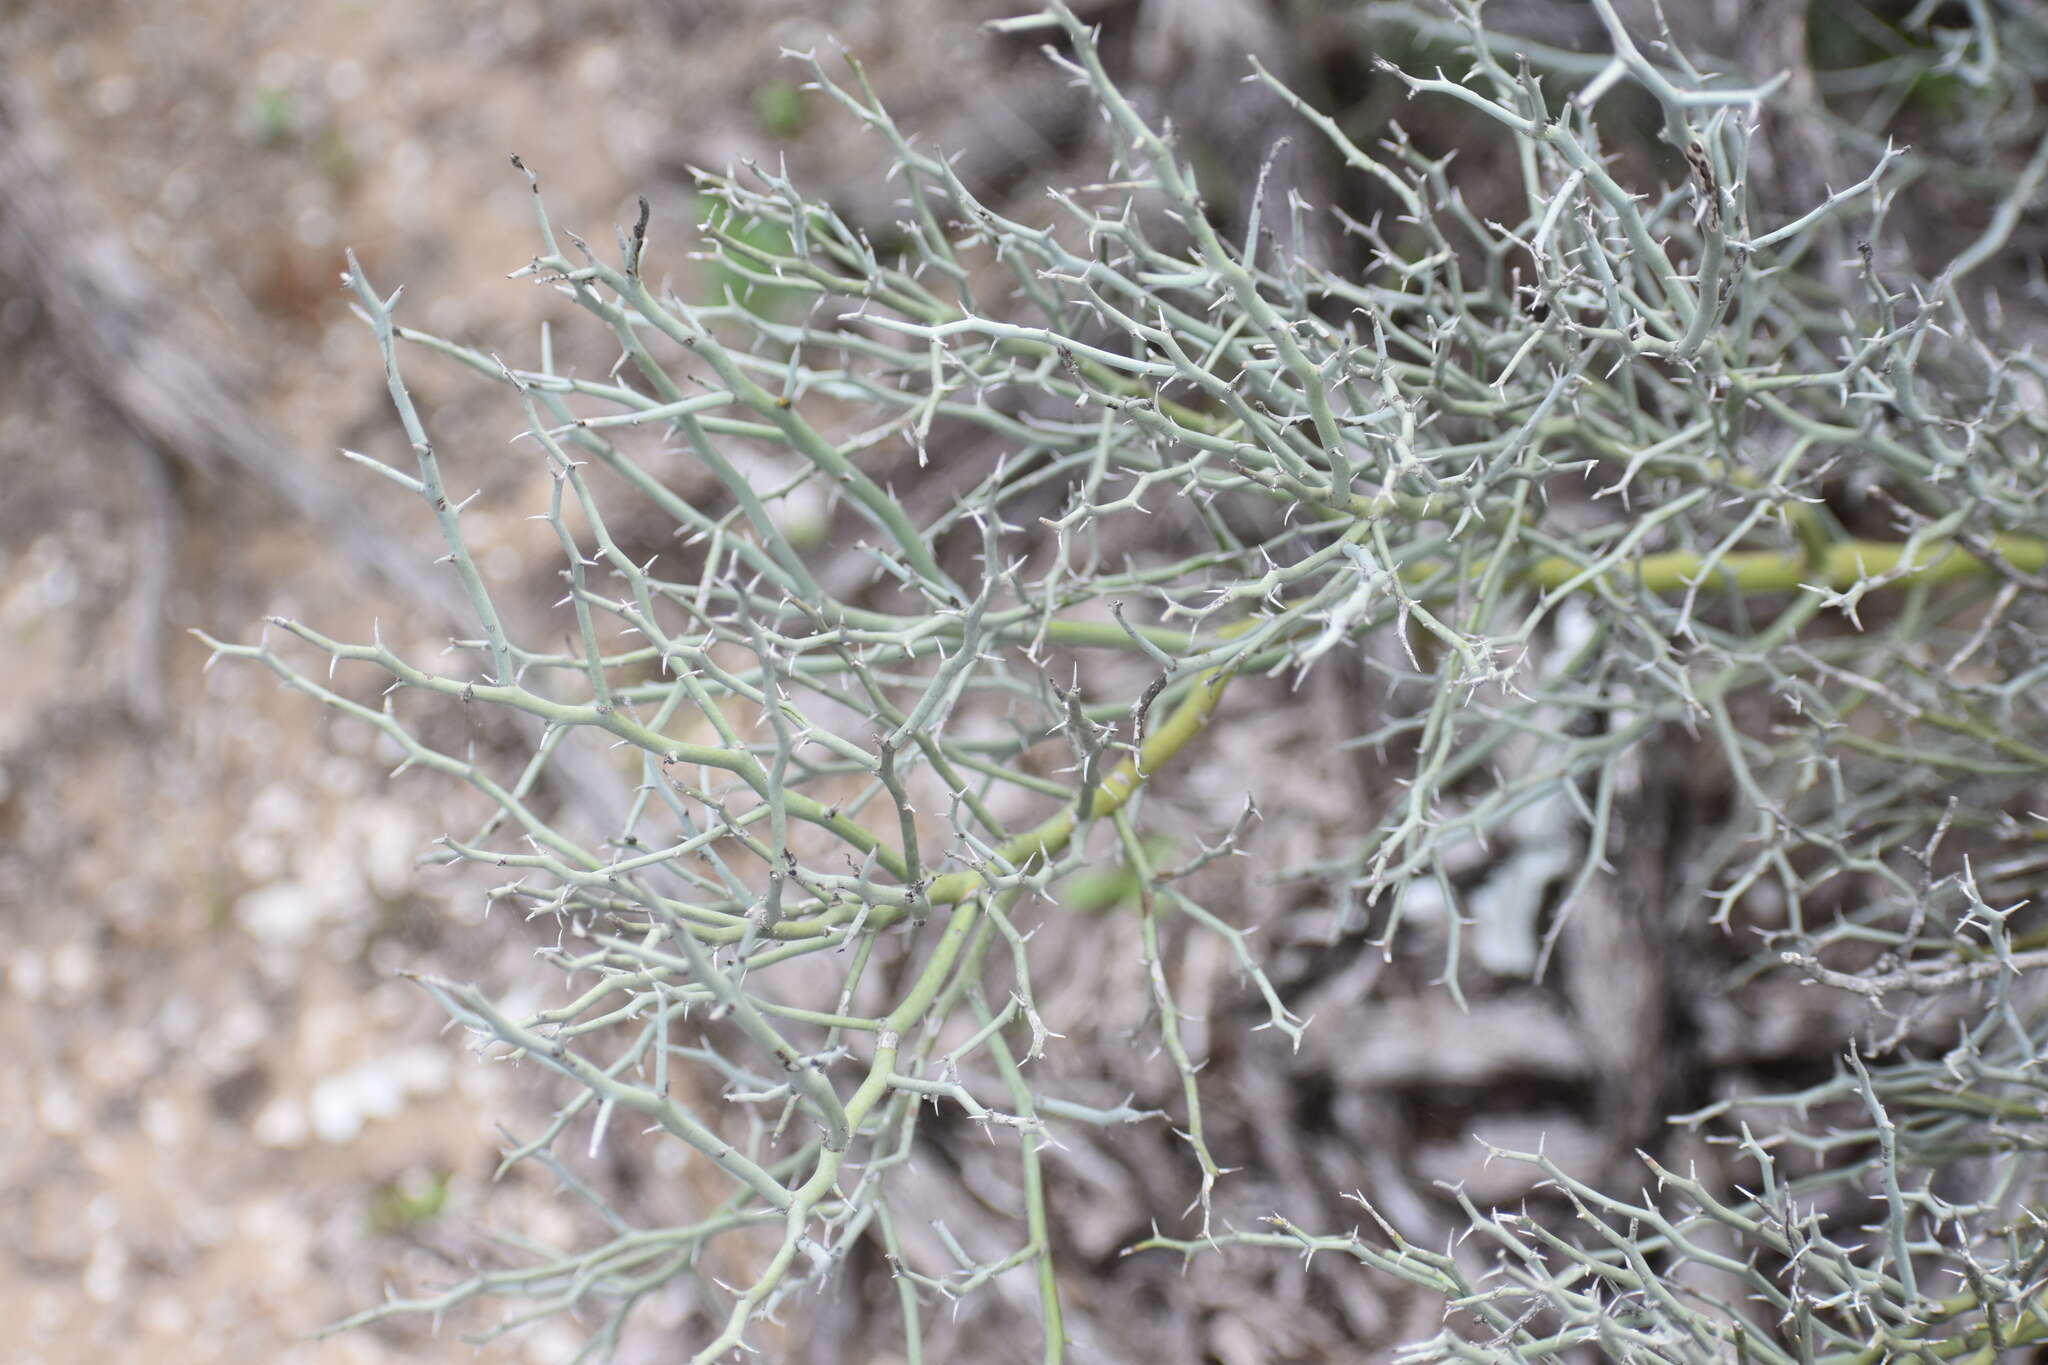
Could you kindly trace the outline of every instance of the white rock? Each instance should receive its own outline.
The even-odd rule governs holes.
[[[156,1147],[165,1148],[181,1145],[185,1135],[185,1124],[183,1112],[169,1099],[160,1096],[151,1099],[144,1105],[141,1117],[141,1129]]]
[[[403,809],[389,801],[364,804],[355,815],[361,870],[371,887],[383,896],[394,897],[406,890],[412,882],[421,839],[413,820]]]
[[[322,1081],[313,1088],[309,1102],[311,1125],[314,1134],[322,1141],[331,1145],[343,1145],[359,1134],[365,1123],[364,1111],[355,1087],[345,1073]]]
[[[305,829],[309,816],[304,800],[292,785],[277,781],[266,787],[249,803],[244,828],[253,833],[300,833]]]
[[[344,1077],[352,1087],[358,1107],[366,1119],[386,1119],[396,1116],[402,1109],[407,1094],[400,1072],[386,1059],[377,1059],[359,1065]]]
[[[11,989],[26,1001],[34,1002],[43,996],[48,982],[47,964],[41,950],[31,947],[16,949],[9,959],[8,976]]]
[[[145,1331],[154,1336],[182,1339],[188,1335],[192,1326],[192,1313],[173,1293],[159,1293],[146,1300],[139,1315],[141,1324]]]
[[[127,1280],[128,1257],[125,1245],[116,1238],[106,1237],[97,1242],[85,1268],[82,1283],[86,1295],[96,1303],[110,1304],[120,1297]]]
[[[258,887],[237,899],[234,913],[237,924],[255,939],[269,946],[295,948],[303,945],[317,927],[324,910],[322,903],[305,885],[295,881],[281,881]]]
[[[444,1050],[430,1045],[419,1045],[402,1050],[391,1057],[391,1065],[409,1095],[429,1096],[441,1093],[448,1088],[452,1072],[452,1061]]]
[[[98,955],[90,945],[81,940],[74,939],[58,947],[52,955],[50,966],[51,979],[61,997],[71,999],[83,998],[98,982],[101,974]]]
[[[38,1110],[38,1115],[45,1129],[53,1135],[73,1135],[80,1131],[83,1124],[83,1111],[75,1095],[68,1089],[61,1086],[53,1086],[43,1094]]]
[[[277,1096],[258,1114],[252,1126],[252,1135],[259,1144],[272,1149],[297,1149],[305,1144],[309,1135],[309,1127],[305,1111],[298,1101],[286,1096]]]
[[[269,882],[285,872],[287,862],[284,847],[276,838],[266,835],[246,834],[233,843],[236,867],[245,877],[255,882]]]

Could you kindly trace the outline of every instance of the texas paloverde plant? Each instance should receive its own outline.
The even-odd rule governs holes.
[[[1000,215],[897,130],[863,79],[811,62],[816,87],[892,147],[904,216],[886,250],[780,175],[702,176],[723,301],[661,287],[647,208],[608,260],[537,213],[542,251],[524,272],[610,328],[621,362],[600,378],[500,359],[405,327],[352,258],[346,283],[378,339],[415,471],[355,457],[430,504],[480,626],[447,668],[274,621],[336,662],[369,665],[393,690],[365,705],[271,645],[210,644],[379,729],[413,765],[469,782],[497,812],[440,856],[508,872],[492,899],[560,921],[568,994],[538,1014],[515,1014],[475,985],[421,981],[468,1030],[576,1083],[554,1122],[506,1158],[545,1162],[613,1231],[352,1320],[503,1296],[515,1317],[601,1307],[587,1354],[610,1354],[636,1303],[680,1285],[703,1323],[698,1361],[778,1338],[777,1310],[873,1242],[893,1273],[908,1359],[919,1359],[933,1309],[1012,1273],[1033,1280],[1045,1358],[1063,1355],[1061,1249],[1044,1187],[1063,1130],[1170,1121],[1201,1172],[1184,1254],[1252,1244],[1350,1255],[1444,1298],[1444,1330],[1412,1359],[1971,1359],[2038,1337],[2041,1017],[2030,978],[2048,943],[2013,914],[2044,861],[2025,813],[2048,768],[2041,710],[2042,365],[1973,323],[1961,286],[1999,250],[2048,173],[2048,142],[2010,186],[1982,237],[1932,281],[1879,269],[1896,154],[1789,222],[1754,221],[1744,176],[1763,88],[1706,78],[1673,49],[1648,56],[1598,0],[1613,58],[1509,69],[1468,0],[1456,0],[1466,78],[1385,69],[1418,104],[1456,100],[1497,126],[1521,178],[1510,222],[1484,218],[1404,135],[1373,151],[1253,69],[1362,178],[1384,212],[1349,226],[1372,250],[1357,274],[1302,259],[1303,202],[1226,239],[1176,150],[1108,80],[1089,31],[1062,7],[999,26],[1064,40],[1050,55],[1100,107],[1113,162],[1098,183],[1052,194],[1044,223]],[[1732,792],[1675,905],[1764,945],[1746,971],[1795,970],[1879,1001],[1958,1006],[1960,1023],[1939,1057],[1902,1046],[1914,1015],[1816,1089],[1743,1109],[1739,1183],[1657,1169],[1658,1191],[1621,1200],[1530,1154],[1580,1217],[1577,1235],[1465,1201],[1476,1236],[1456,1246],[1214,1223],[1202,1084],[1159,945],[1163,934],[1221,935],[1278,1030],[1300,1031],[1232,910],[1200,899],[1205,865],[1240,848],[1248,825],[1174,829],[1147,797],[1214,725],[1254,729],[1305,671],[1343,653],[1385,680],[1390,706],[1364,734],[1399,777],[1319,872],[1391,942],[1407,890],[1432,883],[1450,903],[1447,980],[1462,942],[1451,859],[1535,801],[1566,801],[1582,837],[1550,930],[1599,876],[1633,753],[1679,727],[1709,742]],[[519,643],[473,562],[438,446],[407,393],[399,342],[460,362],[517,393],[564,554],[566,650]],[[1181,1095],[1171,1115],[1085,1104],[1038,1080],[1062,1022],[1039,1013],[1033,939],[1079,868],[1119,858],[1145,945],[1129,966]],[[931,1113],[950,1107],[1015,1155],[1013,1246],[995,1258],[903,1233],[931,1216],[905,1166]],[[593,1153],[626,1121],[685,1143],[724,1194],[686,1226],[651,1227],[600,1200],[552,1151],[579,1122]],[[580,743],[630,763],[630,808],[602,842],[580,841],[533,799],[548,765]],[[1626,182],[1591,112],[1604,90],[1632,82],[1653,97],[1690,173],[1674,188]],[[513,767],[429,745],[402,696],[524,716],[533,749]],[[655,435],[702,465],[693,498],[647,472]],[[619,499],[673,523],[673,541],[614,533]],[[1864,1229],[1826,1221],[1840,1190],[1869,1196]],[[759,309],[730,291],[749,281],[810,305]]]

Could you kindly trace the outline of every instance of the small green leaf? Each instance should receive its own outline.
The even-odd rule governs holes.
[[[447,1172],[424,1169],[416,1169],[374,1190],[369,1205],[369,1220],[374,1231],[387,1235],[411,1229],[440,1215],[445,1210],[450,1188],[450,1177]]]

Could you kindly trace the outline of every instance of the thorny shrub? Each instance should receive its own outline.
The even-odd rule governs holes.
[[[370,704],[272,644],[213,646],[382,731],[412,765],[473,785],[496,812],[436,856],[503,872],[492,898],[558,924],[567,994],[535,1014],[448,979],[421,982],[485,1046],[574,1082],[554,1122],[515,1148],[598,1206],[611,1235],[580,1251],[545,1251],[356,1320],[498,1296],[533,1316],[599,1309],[587,1354],[609,1355],[637,1303],[682,1291],[699,1315],[698,1361],[780,1339],[777,1312],[872,1246],[890,1271],[907,1359],[918,1360],[943,1305],[996,1282],[1030,1284],[1046,1360],[1063,1356],[1061,1248],[1045,1202],[1062,1132],[1170,1122],[1201,1173],[1180,1233],[1143,1244],[1196,1256],[1328,1251],[1441,1297],[1441,1330],[1408,1360],[1984,1361],[2041,1336],[2042,967],[2048,933],[2022,906],[2048,861],[2032,810],[2048,767],[2042,366],[1964,288],[2002,250],[2048,173],[2048,141],[2005,186],[1980,237],[1932,279],[1879,263],[1904,148],[1872,153],[1862,178],[1787,221],[1759,221],[1745,178],[1764,87],[1705,76],[1668,44],[1645,49],[1595,0],[1612,54],[1522,54],[1461,0],[1429,24],[1465,45],[1462,78],[1383,65],[1422,119],[1454,102],[1496,130],[1520,179],[1494,222],[1404,135],[1366,149],[1258,67],[1251,75],[1328,142],[1383,212],[1345,225],[1370,253],[1357,271],[1306,260],[1298,198],[1226,237],[1179,152],[1110,82],[1090,32],[1061,6],[1020,20],[1100,111],[1115,164],[1031,223],[998,214],[896,128],[858,69],[812,61],[816,87],[893,148],[904,219],[884,247],[775,173],[702,177],[722,300],[662,289],[646,207],[610,258],[550,224],[535,184],[541,251],[524,273],[609,329],[621,361],[599,378],[563,372],[545,345],[528,369],[404,327],[352,258],[347,283],[377,337],[415,468],[359,460],[430,504],[479,624],[448,666],[278,622],[284,633],[391,685]],[[1491,835],[1539,803],[1564,812],[1571,858],[1550,889],[1534,973],[1605,862],[1643,746],[1684,729],[1726,786],[1663,921],[1705,920],[1754,951],[1743,972],[1792,971],[1884,1004],[1897,1026],[1845,1048],[1832,1080],[1681,1119],[1736,1149],[1729,1181],[1655,1167],[1652,1190],[1623,1198],[1527,1152],[1576,1217],[1556,1224],[1463,1197],[1468,1236],[1425,1247],[1378,1214],[1352,1234],[1214,1219],[1202,1065],[1159,947],[1163,935],[1216,935],[1278,1031],[1301,1033],[1245,925],[1201,889],[1257,818],[1190,830],[1160,808],[1181,756],[1225,726],[1256,733],[1302,677],[1342,656],[1384,685],[1375,722],[1328,743],[1374,749],[1390,778],[1344,849],[1310,870],[1337,900],[1336,930],[1393,941],[1429,906],[1456,984],[1467,869]],[[464,540],[463,509],[400,371],[401,342],[510,387],[552,480],[568,648],[514,640]],[[1179,1089],[1172,1113],[1082,1102],[1041,1079],[1063,1021],[1041,1016],[1034,934],[1103,866],[1116,868],[1143,945],[1125,974]],[[977,1255],[930,1220],[908,1159],[939,1111],[964,1114],[1012,1160],[1010,1247]],[[603,1202],[553,1150],[580,1124],[594,1153],[625,1123],[682,1143],[724,1191],[688,1224],[654,1228]],[[2046,48],[2038,20],[1986,3],[1922,65],[2017,89]],[[629,809],[602,841],[581,840],[537,798],[545,769],[580,745],[628,773]],[[1685,169],[1674,187],[1628,184],[1592,106],[1627,88],[1647,95]],[[521,716],[532,748],[516,766],[425,739],[432,703]],[[705,493],[685,498],[645,467],[661,441],[700,464]],[[618,502],[676,531],[653,559],[614,538]],[[915,451],[914,488],[876,477]]]

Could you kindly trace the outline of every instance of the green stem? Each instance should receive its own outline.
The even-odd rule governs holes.
[[[1899,569],[1906,553],[1904,544],[1850,539],[1827,547],[1816,557],[1767,551],[1736,552],[1720,556],[1711,572],[1717,580],[1741,592],[1785,591],[1808,585],[1844,591],[1869,578]],[[1992,565],[1947,539],[1928,543],[1904,576],[1926,582],[1949,582],[1995,571]],[[1658,593],[1679,592],[1693,587],[1702,570],[1703,556],[1694,552],[1669,552],[1646,556],[1634,562],[1634,574],[1647,590]],[[2048,568],[2048,541],[2016,535],[1998,535],[1991,542],[1998,556],[2015,570],[2031,574]],[[1526,574],[1531,585],[1557,588],[1583,572],[1586,566],[1560,555],[1537,562]]]

